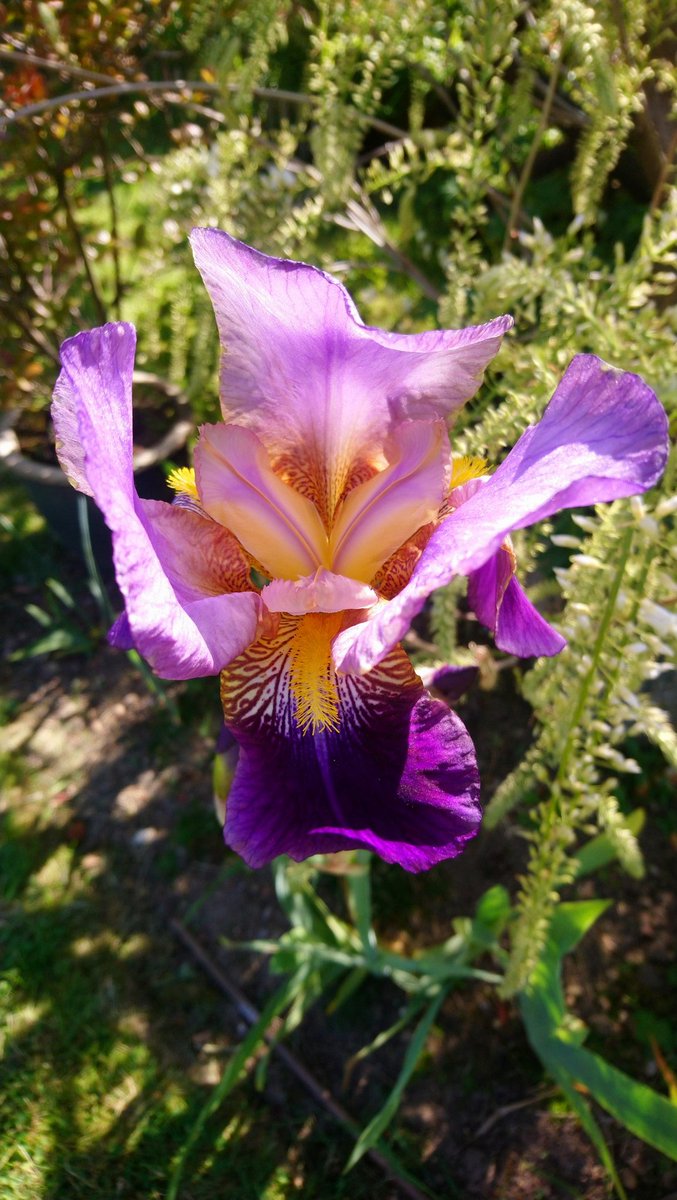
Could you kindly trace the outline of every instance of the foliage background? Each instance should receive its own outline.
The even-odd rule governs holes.
[[[512,311],[516,329],[454,432],[454,450],[498,459],[542,409],[573,352],[592,352],[645,378],[663,399],[674,429],[677,386],[675,345],[677,262],[675,11],[668,0],[607,0],[593,7],[576,0],[527,4],[520,0],[327,2],[135,2],[119,5],[29,1],[25,6],[0,5],[1,189],[0,234],[0,396],[4,410],[46,411],[62,338],[106,319],[131,319],[140,331],[139,366],[162,376],[186,393],[197,421],[214,418],[218,348],[209,304],[190,261],[185,235],[194,224],[218,224],[264,251],[316,262],[346,281],[366,322],[403,331],[479,322]],[[509,722],[501,729],[503,770],[490,775],[487,825],[517,830],[529,849],[505,883],[513,902],[500,947],[502,1004],[522,995],[542,963],[554,910],[577,876],[581,842],[601,832],[620,866],[638,879],[645,870],[632,803],[643,771],[659,798],[668,795],[677,765],[677,739],[666,712],[671,690],[656,691],[675,647],[674,457],[663,483],[650,497],[560,519],[519,535],[516,547],[531,596],[566,634],[570,648],[559,658],[524,671],[488,651],[455,583],[436,597],[428,622],[410,647],[417,661],[479,662],[485,685],[511,676],[530,707],[530,739],[515,765]],[[54,569],[35,615],[56,649],[83,651],[78,606]],[[4,528],[13,577],[22,586],[25,509],[10,491]],[[62,1186],[41,1177],[45,1195],[67,1195]],[[658,1062],[675,1049],[663,1033]],[[651,819],[672,824],[664,804]]]

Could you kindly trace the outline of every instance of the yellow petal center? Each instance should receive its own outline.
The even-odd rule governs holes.
[[[196,500],[199,500],[194,468],[184,467],[173,469],[167,477],[167,482],[168,486],[178,493],[182,493],[188,495]]]
[[[338,689],[331,654],[331,644],[341,625],[343,613],[308,613],[299,620],[289,648],[290,686],[295,705],[295,720],[302,731],[314,734],[325,729],[337,730],[340,722]]]
[[[483,458],[472,456],[462,456],[452,459],[452,472],[450,484],[450,489],[453,489],[474,479],[479,478],[487,474],[487,461]]]

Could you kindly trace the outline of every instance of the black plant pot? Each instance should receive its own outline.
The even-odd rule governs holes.
[[[14,427],[19,413],[5,413],[0,421],[0,465],[15,479],[23,485],[50,528],[67,550],[83,559],[85,554],[80,508],[85,500],[90,537],[97,566],[105,577],[113,574],[111,536],[99,510],[92,500],[77,492],[69,483],[60,467],[36,461],[22,452]],[[168,459],[180,465],[187,465],[186,443],[194,427],[189,404],[179,389],[157,376],[141,371],[134,371],[134,382],[148,385],[161,391],[175,403],[176,417],[166,434],[153,447],[134,450],[134,477],[139,496],[150,499],[170,499],[162,463]]]

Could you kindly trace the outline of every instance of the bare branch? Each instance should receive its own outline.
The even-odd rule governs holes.
[[[161,94],[171,103],[183,103],[186,97],[181,93],[221,95],[224,89],[219,85],[199,80],[177,80],[173,81],[122,81],[103,87],[84,89],[45,99],[8,113],[0,121],[0,132],[4,132],[12,125],[20,121],[30,119],[43,113],[81,103],[113,96],[137,93],[146,94]],[[300,105],[315,105],[319,101],[308,94],[270,87],[256,86],[251,91],[256,98]],[[398,138],[406,136],[405,131],[375,117],[358,114],[359,119],[371,127],[389,136]],[[242,91],[240,84],[234,83],[225,84],[225,90],[232,94]]]
[[[231,980],[226,977],[196,940],[178,920],[172,918],[171,926],[175,934],[217,987],[231,999],[240,1015],[252,1026],[260,1019],[260,1014]],[[347,1129],[355,1137],[360,1130],[347,1112],[292,1053],[287,1047],[275,1041],[273,1035],[269,1040],[272,1049],[303,1085],[316,1101],[323,1105],[336,1121]],[[376,1148],[371,1148],[366,1153],[410,1200],[424,1200],[423,1193],[408,1179],[404,1178],[390,1161]]]
[[[102,324],[106,322],[106,310],[99,292],[97,284],[92,271],[80,230],[74,215],[68,195],[64,173],[59,173],[54,176],[60,203],[63,207],[68,228],[80,257],[85,271],[98,318]]]
[[[553,63],[552,69],[547,91],[541,111],[539,121],[513,197],[506,228],[503,248],[506,249],[511,239],[517,232],[515,227],[521,207],[524,194],[530,178],[542,139],[547,127],[556,93],[561,67],[561,61],[558,57]]]
[[[53,71],[83,80],[104,83],[110,83],[115,80],[115,76],[82,68],[71,64],[41,57],[18,49],[0,46],[0,57],[10,61],[15,61],[33,65],[40,68]]]

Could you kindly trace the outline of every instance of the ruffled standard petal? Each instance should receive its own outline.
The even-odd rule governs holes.
[[[76,336],[62,345],[62,371],[56,388],[54,414],[62,464],[77,484],[95,498],[112,533],[116,577],[126,605],[126,622],[115,625],[112,636],[121,645],[133,644],[161,677],[180,679],[216,673],[250,643],[256,633],[261,600],[254,592],[240,591],[243,584],[240,561],[235,567],[232,542],[226,546],[220,526],[185,509],[138,499],[133,480],[131,413],[131,391],[136,331],[129,324],[111,324]],[[235,595],[216,594],[220,586],[236,591]],[[226,558],[233,571],[224,577]]]
[[[618,371],[591,355],[579,355],[572,361],[539,423],[526,431],[498,469],[467,501],[443,520],[429,539],[406,587],[367,622],[342,632],[335,641],[335,663],[341,670],[362,673],[374,667],[402,637],[431,592],[457,575],[467,575],[483,566],[499,549],[509,532],[541,520],[562,509],[608,501],[646,491],[655,484],[666,464],[668,448],[666,414],[654,393],[638,376]],[[526,606],[513,586],[506,613],[523,623]]]
[[[307,264],[267,257],[216,229],[195,229],[191,236],[194,257],[212,299],[224,351],[221,370],[223,419],[247,425],[258,433],[279,467],[284,465],[296,488],[315,502],[329,522],[346,487],[365,464],[374,462],[393,427],[403,419],[445,417],[459,408],[478,388],[485,367],[497,351],[512,318],[502,317],[485,325],[463,330],[397,335],[364,326],[349,295],[337,280]]]
[[[410,871],[419,871],[460,853],[480,827],[479,780],[472,743],[460,721],[445,705],[428,697],[404,653],[398,649],[366,679],[338,678],[340,725],[311,735],[302,732],[297,723],[291,678],[291,653],[295,622],[286,622],[275,639],[258,641],[222,674],[222,698],[225,720],[240,744],[238,768],[227,802],[225,840],[254,868],[285,852],[298,861],[317,853],[364,846]]]

